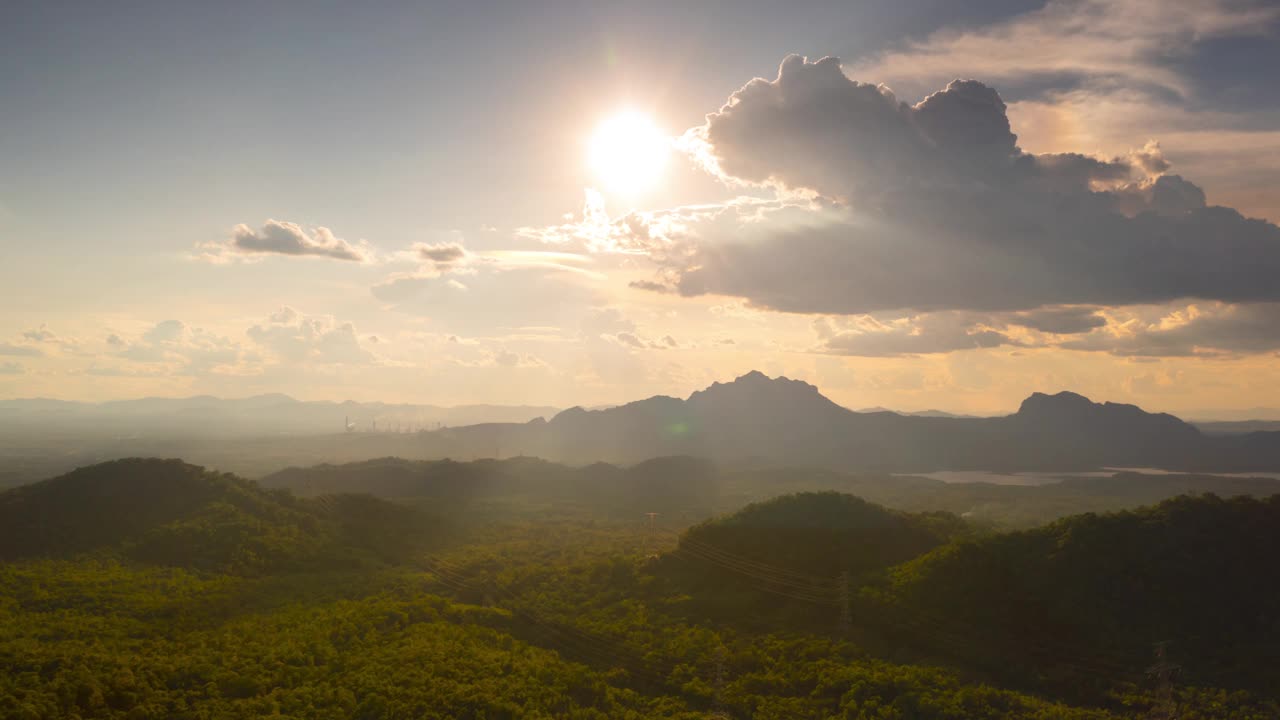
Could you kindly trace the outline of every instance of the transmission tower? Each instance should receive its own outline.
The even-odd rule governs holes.
[[[846,570],[841,572],[836,579],[839,596],[840,617],[839,622],[839,630],[842,635],[847,635],[852,626],[851,595],[850,587],[851,583],[850,573]]]
[[[655,512],[647,512],[648,522],[644,545],[644,556],[646,559],[656,555],[656,549],[654,545],[656,530],[656,518],[659,514]]]
[[[1155,646],[1156,662],[1147,669],[1147,675],[1155,680],[1157,684],[1156,695],[1156,704],[1152,707],[1149,717],[1153,720],[1177,720],[1178,716],[1176,704],[1173,695],[1173,678],[1181,670],[1180,666],[1168,660],[1168,642],[1157,642]]]
[[[723,692],[725,684],[725,665],[726,649],[722,643],[716,650],[716,664],[715,669],[712,718],[726,720],[730,717],[723,704]]]

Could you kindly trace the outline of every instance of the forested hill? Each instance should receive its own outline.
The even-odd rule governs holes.
[[[931,628],[934,632],[911,632],[913,641],[966,666],[998,669],[1002,676],[1028,682],[1063,682],[1086,669],[1109,669],[1121,679],[1141,673],[1156,643],[1165,642],[1182,669],[1182,683],[1274,689],[1280,685],[1280,576],[1269,570],[1280,553],[1280,496],[1262,498],[1177,497],[1150,508],[1104,515],[1078,515],[1032,530],[958,541],[939,548],[896,569],[884,599],[903,627]]]
[[[232,572],[258,572],[270,569],[347,565],[368,560],[398,558],[428,539],[434,524],[418,511],[366,496],[340,495],[301,501],[286,491],[264,489],[252,481],[215,472],[177,460],[127,459],[87,467],[50,480],[0,492],[0,561],[37,557],[63,558],[88,553],[120,556],[141,562]]]
[[[1120,688],[1144,686],[1159,647],[1180,667],[1179,685],[1238,689],[1270,695],[1280,684],[1280,578],[1266,570],[1280,551],[1280,494],[1266,499],[1180,496],[1153,507],[1102,515],[1079,514],[1033,530],[996,534],[976,532],[944,513],[910,514],[891,511],[845,494],[803,493],[769,501],[691,528],[651,566],[663,594],[684,597],[676,606],[690,622],[728,623],[756,629],[831,632],[843,624],[864,648],[910,662],[953,667],[995,683],[1085,703],[1103,703]]]
[[[1280,470],[1280,433],[1256,433],[1245,436],[1209,436],[1171,415],[1147,412],[1133,405],[1094,402],[1071,392],[1030,395],[1015,414],[996,418],[922,417],[885,412],[858,413],[835,404],[808,383],[751,372],[729,383],[717,383],[684,399],[659,396],[603,410],[569,409],[544,422],[471,426],[431,434],[421,441],[438,453],[458,457],[526,454],[564,462],[637,462],[649,457],[685,454],[738,464],[755,461],[788,465],[871,471],[920,472],[944,469],[1023,470],[1063,470],[1105,467],[1156,467],[1217,472]]]
[[[970,528],[958,517],[946,512],[914,513],[895,511],[848,494],[827,491],[798,493],[751,504],[737,512],[693,526],[681,538],[677,549],[691,553],[711,549],[723,551],[751,562],[831,578],[842,572],[857,574],[888,567],[912,559],[957,536],[966,534]]]
[[[974,531],[959,517],[945,512],[911,513],[892,510],[851,495],[834,492],[806,492],[777,497],[695,525],[681,534],[675,547],[656,561],[652,571],[668,584],[668,593],[689,597],[685,610],[696,620],[728,620],[745,626],[806,628],[828,631],[835,626],[836,584],[846,581],[853,587],[873,580],[879,572],[917,557],[953,539]]]

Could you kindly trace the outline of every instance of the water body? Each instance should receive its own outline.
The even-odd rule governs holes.
[[[1088,477],[1108,477],[1121,472],[1133,472],[1148,475],[1172,475],[1191,474],[1238,478],[1263,477],[1280,480],[1280,473],[1257,472],[1253,473],[1223,473],[1201,472],[1191,473],[1152,468],[1105,467],[1097,471],[1029,472],[956,471],[939,471],[927,473],[905,473],[900,475],[935,479],[949,484],[984,483],[1000,485],[1038,486],[1058,483],[1067,478]]]
[[[1092,472],[1088,473],[1070,472],[1020,472],[1016,473],[981,471],[936,471],[938,472],[904,474],[919,477],[924,477],[952,484],[985,483],[1000,485],[1038,486],[1057,483],[1067,477],[1098,476],[1111,476],[1114,472]]]
[[[1208,475],[1219,477],[1246,478],[1261,477],[1280,480],[1280,473],[1272,472],[1253,472],[1237,473],[1203,472],[1189,473],[1182,471],[1174,471],[1155,468],[1109,468],[1102,468],[1107,471],[1106,475],[1118,472],[1133,472],[1151,475],[1176,475],[1185,474]]]

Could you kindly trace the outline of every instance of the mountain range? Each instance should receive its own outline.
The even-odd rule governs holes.
[[[1280,429],[1262,425],[1201,428],[1168,414],[1150,413],[1132,405],[1092,401],[1076,393],[1031,394],[1013,414],[997,417],[958,417],[939,413],[905,414],[879,409],[861,413],[836,404],[806,382],[752,372],[730,382],[716,383],[685,398],[658,396],[620,405],[593,409],[478,405],[454,408],[376,403],[305,402],[276,394],[230,401],[209,397],[140,400],[93,404],[43,400],[0,400],[0,486],[30,482],[91,463],[129,456],[175,457],[256,478],[290,466],[351,462],[391,456],[414,460],[502,458],[524,455],[567,464],[611,463],[629,466],[651,458],[678,455],[706,458],[728,467],[792,467],[857,472],[923,473],[940,470],[1041,471],[1092,470],[1105,467],[1146,467],[1205,473],[1280,471]]]
[[[727,383],[716,383],[683,399],[659,396],[603,410],[568,409],[545,421],[538,419],[522,424],[492,424],[453,428],[428,435],[435,454],[457,457],[531,455],[564,462],[637,462],[652,457],[681,454],[734,463],[752,462],[858,470],[921,472],[937,470],[1071,470],[1104,467],[1149,467],[1216,472],[1280,470],[1280,432],[1210,435],[1169,414],[1147,412],[1131,404],[1097,403],[1075,393],[1031,394],[1012,415],[986,418],[913,416],[887,412],[858,413],[836,404],[806,382],[752,372]]]

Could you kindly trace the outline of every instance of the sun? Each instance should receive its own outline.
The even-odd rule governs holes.
[[[671,139],[662,133],[648,115],[634,111],[625,111],[609,117],[598,126],[590,141],[588,160],[592,171],[609,192],[627,195],[633,195],[652,189],[661,179],[671,147]]]

